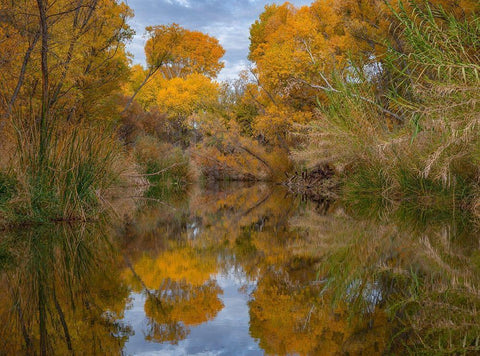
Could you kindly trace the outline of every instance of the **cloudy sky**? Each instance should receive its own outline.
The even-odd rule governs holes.
[[[134,56],[134,63],[145,64],[145,58],[143,49],[145,41],[144,34],[145,27],[151,25],[169,24],[174,22],[188,29],[201,31],[217,38],[226,51],[224,58],[225,67],[218,78],[222,80],[234,78],[239,71],[245,68],[247,64],[247,58],[249,42],[249,27],[258,17],[268,3],[281,3],[285,1],[263,0],[127,0],[128,5],[135,11],[135,16],[129,24],[135,29],[137,34],[128,49]],[[310,4],[312,0],[290,0],[289,2],[297,6]]]

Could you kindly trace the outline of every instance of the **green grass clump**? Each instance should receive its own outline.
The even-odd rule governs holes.
[[[117,180],[121,171],[122,149],[116,138],[103,128],[84,125],[73,127],[67,124],[63,125],[57,124],[44,129],[45,133],[40,135],[35,125],[29,125],[29,119],[16,117],[17,148],[8,174],[0,173],[0,211],[3,225],[42,223],[53,221],[70,221],[79,220],[84,221],[96,218],[104,206],[103,192]]]
[[[5,203],[13,197],[17,190],[17,182],[15,178],[11,175],[7,174],[3,172],[0,172],[0,205]]]
[[[381,167],[373,165],[365,165],[360,168],[351,176],[346,179],[344,185],[342,198],[346,203],[346,205],[358,214],[372,218],[376,217],[379,213],[390,207],[391,203],[391,190],[393,182],[386,170]]]
[[[472,223],[471,207],[476,195],[476,184],[471,181],[458,176],[454,184],[445,184],[430,177],[425,177],[418,173],[418,169],[411,166],[405,167],[401,161],[396,166],[384,167],[379,164],[363,163],[358,166],[354,173],[345,178],[342,197],[343,202],[352,215],[364,218],[392,219],[392,217],[412,228],[417,228],[421,230],[431,222],[441,223],[450,221],[454,218],[463,225]]]

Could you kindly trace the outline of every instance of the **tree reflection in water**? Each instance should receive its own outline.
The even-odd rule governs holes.
[[[188,206],[188,213],[171,210],[167,207],[154,207],[156,214],[143,209],[141,213],[153,218],[148,220],[148,227],[139,223],[147,221],[145,217],[136,220],[129,230],[137,232],[137,241],[153,247],[151,235],[158,236],[162,241],[145,253],[146,249],[138,246],[133,248],[130,239],[129,246],[138,257],[132,267],[148,289],[145,310],[148,320],[146,336],[150,340],[176,342],[188,336],[189,326],[210,321],[223,306],[218,298],[221,291],[212,279],[218,274],[226,274],[233,269],[245,283],[250,284],[253,288],[238,287],[249,291],[249,301],[250,334],[267,353],[278,354],[347,351],[381,352],[385,348],[388,333],[386,314],[374,307],[368,317],[354,320],[348,314],[346,305],[332,309],[331,298],[323,292],[324,285],[316,279],[321,261],[315,243],[306,233],[304,228],[291,227],[291,220],[310,209],[304,203],[286,194],[282,189],[257,184],[252,186],[242,185],[227,189],[214,189],[192,193]],[[173,282],[187,288],[187,296],[193,286],[205,288],[194,292],[198,297],[186,301],[170,294],[171,287],[163,287]],[[170,216],[171,221],[165,221],[165,216]],[[207,316],[201,317],[200,311],[205,312]]]
[[[114,229],[92,225],[76,226],[60,225],[3,232],[0,241],[0,351],[7,354],[37,353],[42,354],[120,354],[136,331],[145,345],[180,346],[199,327],[208,327],[222,314],[229,312],[228,301],[224,298],[221,280],[233,274],[236,288],[245,296],[245,319],[249,321],[247,340],[269,354],[393,354],[408,351],[416,354],[478,352],[480,336],[479,250],[475,227],[467,217],[454,214],[436,220],[426,213],[419,214],[403,207],[373,212],[349,204],[317,205],[289,196],[279,187],[257,184],[193,189],[188,196],[162,204],[146,204],[139,207],[136,213]],[[134,329],[124,321],[124,315],[132,306],[131,298],[139,293],[144,295],[141,330]]]
[[[102,229],[89,226],[47,225],[37,228],[30,228],[20,231],[3,233],[1,243],[2,267],[0,281],[2,287],[0,309],[0,350],[7,354],[39,354],[43,355],[75,353],[79,354],[120,353],[131,331],[128,326],[118,322],[122,317],[129,294],[128,287],[120,280],[119,263],[112,251],[110,242],[106,235],[101,233]]]

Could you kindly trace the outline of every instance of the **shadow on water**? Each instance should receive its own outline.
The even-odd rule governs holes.
[[[332,354],[367,355],[406,352],[430,354],[472,352],[478,351],[480,330],[478,281],[480,277],[480,255],[474,223],[462,214],[442,214],[438,220],[427,211],[421,214],[411,209],[372,211],[374,205],[318,204],[291,197],[282,188],[261,184],[224,184],[191,189],[187,195],[170,197],[168,201],[144,200],[134,214],[115,226],[75,226],[61,225],[4,233],[0,240],[0,298],[0,354],[136,354],[154,352],[169,354],[280,354],[325,355]]]

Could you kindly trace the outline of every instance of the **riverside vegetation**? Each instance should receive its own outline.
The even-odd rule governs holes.
[[[121,351],[131,332],[120,323],[130,291],[146,294],[145,311],[150,321],[149,339],[156,342],[177,342],[187,337],[192,326],[207,322],[222,310],[221,289],[211,275],[226,266],[242,268],[248,280],[258,283],[250,301],[250,334],[265,352],[272,354],[342,352],[452,354],[480,352],[477,230],[480,211],[480,3],[476,0],[318,0],[298,9],[289,3],[268,5],[250,28],[250,68],[228,83],[217,81],[225,51],[215,37],[171,23],[146,27],[146,66],[134,65],[125,47],[134,34],[128,23],[134,15],[126,3],[115,0],[0,0],[0,231],[0,274],[11,292],[1,318],[12,317],[19,329],[2,331],[5,351],[49,353],[60,343],[71,353],[87,330],[70,331],[67,326],[77,319],[75,288],[96,306],[77,313],[88,313],[107,349]],[[125,255],[122,239],[159,235],[148,228],[128,235],[129,229],[162,217],[150,225],[167,229],[170,237],[144,256]],[[209,215],[195,208],[224,182],[248,182],[243,196],[222,189]],[[296,211],[275,211],[286,206],[278,189],[264,184],[285,183],[290,190],[310,197],[316,204],[295,201]],[[191,275],[153,275],[153,269],[179,258],[192,264]],[[106,260],[116,272],[110,286],[80,285],[82,280],[100,280],[105,271],[88,269]],[[201,220],[201,239],[176,245],[175,235],[182,236]],[[331,319],[334,312],[334,329],[317,335],[314,326]],[[283,314],[276,317],[266,295],[275,295]],[[72,223],[82,225],[80,236],[70,231]],[[195,315],[193,304],[197,303],[207,315]],[[35,310],[21,303],[31,299],[39,306]],[[352,339],[363,332],[361,349]],[[180,293],[172,300],[162,288]],[[81,248],[83,255],[72,254],[71,247]],[[216,241],[216,236],[231,236],[232,240]],[[145,218],[152,205],[160,210]],[[29,226],[27,232],[16,234],[17,228]],[[62,330],[63,335],[54,337],[53,329]],[[60,268],[54,255],[64,258]],[[61,283],[64,270],[68,287]],[[378,325],[388,325],[380,335]]]
[[[59,1],[53,2],[1,2],[2,65],[1,114],[2,154],[0,182],[2,224],[55,220],[87,219],[105,208],[109,186],[132,185],[142,175],[182,190],[193,178],[201,176],[212,179],[283,181],[286,173],[328,165],[344,180],[345,196],[354,200],[381,195],[382,205],[413,198],[419,204],[477,209],[477,140],[479,61],[479,37],[478,2],[474,0],[450,1],[389,2],[370,0],[355,2],[330,0],[318,1],[298,9],[289,4],[269,5],[251,27],[249,58],[254,65],[229,84],[214,81],[223,64],[220,60],[225,52],[215,38],[174,24],[148,27],[145,48],[147,67],[131,66],[124,45],[134,35],[127,22],[134,15],[126,4],[113,1]]]

